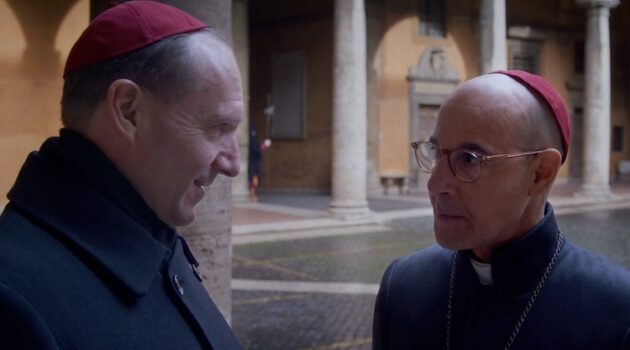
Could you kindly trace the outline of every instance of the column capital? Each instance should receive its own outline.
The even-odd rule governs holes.
[[[613,8],[619,5],[620,1],[621,0],[576,0],[577,5],[588,8],[596,8],[598,7]]]

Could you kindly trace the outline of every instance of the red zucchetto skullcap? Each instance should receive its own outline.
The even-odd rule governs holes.
[[[565,160],[569,149],[571,128],[569,116],[567,108],[563,98],[552,86],[550,83],[540,76],[523,71],[517,70],[497,70],[489,74],[503,74],[512,78],[527,88],[545,101],[553,115],[558,126],[561,132],[562,140],[564,151],[562,155],[562,164]]]
[[[64,77],[70,72],[85,66],[105,61],[109,59],[141,48],[171,36],[178,34],[200,30],[208,26],[204,23],[183,11],[168,5],[152,1],[134,0],[117,5],[103,12],[93,20],[81,35],[70,51],[64,70]]]

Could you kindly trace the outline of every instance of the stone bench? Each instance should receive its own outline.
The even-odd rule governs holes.
[[[393,171],[389,172],[385,172],[380,174],[381,184],[383,187],[384,194],[387,195],[389,192],[389,187],[393,186],[397,186],[400,194],[408,193],[408,174],[403,172],[398,172]]]

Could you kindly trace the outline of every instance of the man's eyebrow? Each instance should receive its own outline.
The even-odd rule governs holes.
[[[485,155],[489,154],[488,150],[482,146],[476,143],[472,142],[465,142],[458,144],[456,148],[454,149],[463,149],[479,153]],[[439,146],[437,137],[432,136],[429,138],[429,142]]]
[[[478,144],[473,142],[463,142],[458,145],[457,149],[465,149],[471,151],[477,152],[482,154],[486,154],[490,153],[485,148]]]

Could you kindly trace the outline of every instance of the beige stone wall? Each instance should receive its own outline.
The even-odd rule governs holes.
[[[630,160],[630,35],[630,3],[627,1],[621,1],[619,6],[611,11],[611,36],[613,45],[611,47],[611,60],[612,94],[611,98],[612,102],[611,115],[612,115],[611,126],[622,126],[624,131],[623,148],[623,152],[613,152],[611,155],[611,174],[617,175],[617,170],[618,162],[622,160]]]
[[[331,166],[332,62],[332,17],[292,23],[286,26],[256,29],[250,35],[250,94],[251,98],[250,121],[256,126],[260,142],[267,136],[266,120],[263,114],[267,96],[271,91],[271,55],[275,52],[302,50],[305,58],[305,114],[306,136],[303,140],[274,139],[272,146],[263,156],[261,175],[261,187],[273,189],[306,189],[328,191],[330,188]]]
[[[61,125],[60,118],[60,101],[62,85],[61,74],[65,60],[72,45],[88,22],[89,14],[89,0],[26,1],[0,0],[0,105],[2,109],[0,118],[0,204],[6,204],[6,194],[12,185],[21,165],[30,151],[37,150],[45,138],[56,134]]]
[[[618,163],[623,160],[630,160],[630,107],[628,101],[628,92],[623,90],[621,87],[617,89],[613,89],[611,98],[613,102],[611,110],[612,119],[611,122],[611,127],[619,126],[623,128],[624,133],[623,146],[623,150],[619,152],[612,152],[611,155],[610,170],[612,175],[617,176],[618,174]]]
[[[403,11],[393,6],[386,15],[384,34],[378,52],[380,56],[381,71],[380,92],[380,126],[381,137],[379,147],[379,172],[409,172],[410,147],[409,142],[409,127],[410,112],[408,83],[406,79],[409,73],[410,67],[417,65],[421,55],[428,46],[439,46],[445,50],[449,65],[458,72],[459,80],[463,81],[478,75],[478,52],[475,34],[475,23],[470,16],[460,14],[456,16],[451,16],[447,21],[448,34],[445,38],[427,37],[418,35],[419,25],[419,19],[413,9]]]

